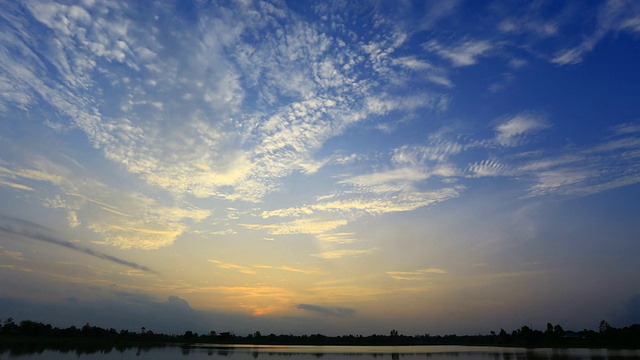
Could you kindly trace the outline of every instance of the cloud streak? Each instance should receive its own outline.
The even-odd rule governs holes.
[[[337,317],[347,317],[354,316],[356,313],[355,309],[344,307],[329,307],[311,304],[297,304],[296,307],[298,309],[321,314],[321,315],[325,315]]]
[[[53,231],[32,222],[0,215],[0,231],[6,235],[14,237],[22,237],[37,241],[44,242],[55,245],[77,252],[81,253],[119,265],[151,273],[157,274],[155,271],[145,266],[94,250],[90,248],[79,246],[71,242],[59,239],[47,234]]]

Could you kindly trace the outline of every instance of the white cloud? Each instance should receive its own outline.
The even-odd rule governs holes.
[[[80,226],[82,224],[81,223],[78,219],[77,215],[75,211],[69,211],[68,213],[67,220],[70,228],[76,228]]]
[[[416,167],[401,167],[385,171],[375,173],[359,175],[341,181],[339,183],[351,185],[364,190],[379,193],[391,192],[404,190],[411,186],[416,182],[422,181],[429,178],[431,174],[423,169]]]
[[[350,249],[345,249],[328,251],[320,253],[312,254],[312,256],[325,259],[337,259],[345,257],[350,257],[357,256],[366,255],[374,253],[377,249],[366,249],[362,250]]]
[[[209,259],[208,262],[215,264],[217,268],[236,270],[242,273],[252,275],[256,273],[256,271],[252,268],[239,265],[231,263],[228,263],[217,260]]]
[[[484,160],[470,165],[467,170],[471,177],[477,177],[510,175],[511,173],[508,165],[498,162],[494,160]]]
[[[448,78],[445,70],[441,68],[437,67],[426,61],[421,60],[414,56],[409,56],[407,57],[401,57],[395,58],[392,62],[392,64],[416,72],[420,72],[425,74],[425,79],[430,82],[439,85],[449,88],[453,87],[452,81]]]
[[[298,234],[322,234],[333,230],[343,225],[347,224],[348,221],[343,219],[329,220],[314,218],[306,218],[302,219],[297,219],[293,221],[271,224],[239,224],[242,226],[249,229],[260,230],[266,230],[270,234],[275,235]]]
[[[474,65],[480,57],[485,55],[493,49],[493,45],[488,41],[484,40],[470,40],[451,46],[443,45],[434,40],[432,40],[422,45],[425,49],[425,50],[433,52],[448,60],[456,67],[461,67]]]
[[[507,119],[497,126],[495,128],[496,134],[496,142],[503,146],[516,146],[523,142],[530,134],[549,128],[550,126],[543,117],[526,112],[523,112],[515,116]]]
[[[24,255],[22,252],[18,251],[13,251],[5,250],[1,245],[0,248],[0,255],[1,255],[8,258],[19,261],[23,261],[24,259]]]
[[[391,57],[396,48],[404,43],[406,36],[391,23],[388,36],[376,36],[363,47],[350,41],[351,32],[341,30],[329,36],[314,24],[302,20],[282,6],[276,7],[279,11],[264,13],[264,4],[247,4],[237,9],[217,7],[215,12],[203,10],[197,27],[179,29],[186,37],[199,40],[187,42],[171,37],[179,32],[159,32],[155,19],[172,16],[162,5],[151,10],[159,15],[140,22],[131,20],[139,7],[120,3],[96,3],[92,10],[55,3],[32,2],[28,8],[43,26],[49,27],[55,38],[55,45],[50,48],[31,47],[24,39],[11,39],[30,55],[29,61],[13,58],[4,62],[12,84],[24,90],[13,98],[25,105],[39,97],[72,122],[46,120],[59,129],[74,127],[81,129],[106,158],[121,165],[150,184],[168,190],[176,196],[190,195],[257,202],[267,194],[279,190],[283,179],[296,172],[311,176],[333,160],[315,159],[315,155],[327,140],[343,133],[346,129],[375,115],[426,109],[442,111],[448,103],[447,96],[427,93],[411,96],[388,96],[405,68],[427,71],[426,77],[446,86],[451,85],[444,72],[416,59]],[[62,74],[61,82],[69,91],[61,91],[41,81],[47,68],[51,66]],[[365,69],[372,65],[381,76],[395,81],[375,81]],[[285,24],[277,20],[284,14],[290,21]],[[48,42],[47,31],[38,36]],[[278,31],[261,31],[272,26]],[[21,26],[25,38],[31,35]],[[127,67],[111,67],[116,62]],[[103,97],[92,96],[101,93],[111,94]]]
[[[616,135],[623,135],[636,133],[640,133],[640,123],[634,123],[626,123],[614,126],[611,131]]]
[[[425,13],[424,17],[420,20],[419,27],[420,30],[424,30],[433,28],[436,24],[451,16],[456,13],[462,1],[458,0],[446,0],[444,1],[436,1],[426,2],[426,6]]]
[[[553,153],[534,154],[535,159],[512,165],[513,173],[519,177],[530,176],[533,183],[528,190],[528,196],[537,196],[554,194],[561,195],[582,196],[640,182],[640,167],[637,163],[637,159],[640,155],[640,141],[636,140],[633,127],[625,124],[613,128],[615,138],[607,137],[602,142],[580,148],[572,147]]]
[[[446,274],[447,272],[446,270],[437,268],[427,268],[411,271],[387,271],[386,273],[396,280],[411,281],[429,281],[433,278],[428,274]]]
[[[341,233],[329,233],[317,234],[316,237],[319,240],[323,242],[346,244],[356,242],[355,233],[343,232]]]
[[[277,270],[285,271],[289,272],[307,274],[307,275],[312,274],[320,274],[321,272],[322,271],[311,269],[304,269],[287,266],[285,265],[281,266],[259,265],[255,265],[252,267],[260,269]]]
[[[375,195],[360,199],[349,199],[320,203],[312,207],[317,210],[350,214],[357,216],[363,214],[379,214],[410,211],[423,207],[433,205],[443,201],[458,197],[463,187],[457,186],[430,191],[418,191],[402,190],[396,194],[383,192],[379,193],[379,196]]]
[[[0,179],[0,185],[12,188],[17,190],[34,191],[35,189],[31,187],[21,184],[13,182]]]
[[[307,207],[301,207],[297,208],[280,209],[269,211],[263,211],[261,215],[262,218],[277,217],[297,217],[301,215],[309,215],[313,214],[313,211]]]
[[[582,42],[578,45],[573,47],[560,50],[550,61],[560,65],[573,65],[581,62],[584,55],[592,51],[603,38],[610,33],[620,31],[624,31],[636,33],[640,31],[640,15],[640,4],[634,1],[607,0],[601,5],[597,11],[596,23],[595,28],[591,34],[583,37]]]
[[[560,188],[566,193],[577,191],[582,187],[579,185],[589,178],[594,177],[595,173],[590,173],[586,171],[579,171],[564,169],[560,170],[540,172],[536,174],[537,182],[530,190],[531,195],[543,195],[551,193],[557,193]]]
[[[427,162],[431,162],[440,163],[445,162],[452,156],[460,153],[467,149],[467,146],[463,144],[442,139],[435,139],[431,141],[426,146],[416,145],[411,146],[407,145],[402,146],[393,150],[393,154],[391,159],[394,163],[401,164],[407,164],[418,165]]]

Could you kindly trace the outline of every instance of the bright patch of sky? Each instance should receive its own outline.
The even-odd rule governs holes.
[[[407,333],[474,333],[533,324],[560,323],[566,328],[594,328],[602,318],[617,326],[640,320],[640,310],[627,306],[639,290],[640,218],[636,202],[640,193],[640,2],[617,0],[592,2],[418,1],[343,2],[227,1],[208,3],[184,1],[35,1],[3,2],[0,6],[0,304],[0,316],[59,322],[170,331],[198,330],[315,333],[387,333],[392,327]],[[155,310],[168,315],[150,321]]]

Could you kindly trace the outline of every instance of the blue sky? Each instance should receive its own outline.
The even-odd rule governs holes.
[[[90,0],[69,2],[41,1],[3,2],[0,10],[0,317],[29,318],[63,325],[90,322],[100,326],[174,332],[205,331],[321,333],[387,333],[392,327],[404,333],[474,333],[554,322],[573,329],[594,328],[602,318],[619,327],[639,321],[640,231],[637,201],[640,197],[640,4],[634,1],[445,1],[317,2],[309,1],[127,2]]]

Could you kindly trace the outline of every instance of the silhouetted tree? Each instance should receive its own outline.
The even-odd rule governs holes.
[[[553,329],[553,333],[556,338],[563,338],[565,334],[565,332],[561,325],[557,324]]]
[[[545,332],[546,335],[551,336],[553,333],[553,325],[551,323],[547,323],[547,328]]]

